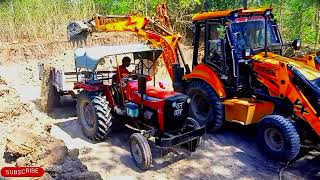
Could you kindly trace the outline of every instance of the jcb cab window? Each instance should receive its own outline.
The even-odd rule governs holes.
[[[265,38],[265,23],[264,19],[260,19],[262,20],[250,20],[242,22],[236,22],[231,25],[232,30],[234,38],[236,42],[237,49],[241,51],[241,50],[248,49],[260,49],[264,48]],[[275,32],[270,23],[268,23],[267,26],[267,39],[268,45],[271,45],[280,43],[279,39],[277,37]]]
[[[212,24],[208,24],[208,34],[207,53],[207,62],[210,63],[216,63],[221,61],[223,56],[222,57],[221,43],[221,39],[224,39],[225,37],[225,31],[224,27],[220,24],[216,23]]]

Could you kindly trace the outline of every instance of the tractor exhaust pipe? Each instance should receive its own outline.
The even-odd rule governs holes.
[[[248,4],[247,0],[243,0],[243,6],[246,11],[248,8]]]
[[[263,56],[267,57],[268,55],[267,56],[268,48],[268,34],[267,33],[268,29],[267,24],[268,26],[268,17],[269,16],[265,15],[265,42],[264,47],[265,55]]]

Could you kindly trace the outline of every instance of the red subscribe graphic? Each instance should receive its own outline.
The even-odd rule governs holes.
[[[44,169],[40,167],[5,167],[1,169],[1,175],[4,177],[39,177],[43,176],[44,172]]]

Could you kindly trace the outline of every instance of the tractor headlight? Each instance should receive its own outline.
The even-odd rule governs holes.
[[[266,13],[264,13],[268,16],[271,15],[271,11],[266,11]]]
[[[237,13],[235,13],[233,14],[234,18],[235,18],[239,17],[239,14]]]
[[[191,99],[189,98],[187,98],[187,102],[188,104],[191,103]]]

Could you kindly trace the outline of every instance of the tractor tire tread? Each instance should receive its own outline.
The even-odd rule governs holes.
[[[88,98],[89,101],[91,101],[93,108],[95,112],[96,120],[96,130],[94,134],[90,135],[86,134],[89,139],[94,140],[100,141],[105,139],[111,128],[112,123],[111,121],[111,117],[112,117],[110,108],[108,106],[108,102],[104,99],[99,96],[93,95],[88,95],[90,94],[82,90],[79,95],[79,99],[84,98]],[[85,127],[80,123],[83,129]],[[79,109],[78,105],[77,104],[77,109]]]
[[[137,142],[139,147],[141,148],[142,152],[142,164],[139,165],[137,164],[140,169],[144,170],[148,169],[151,165],[152,161],[152,155],[150,146],[147,140],[142,134],[138,133],[135,133],[130,136],[130,144],[134,139]],[[130,148],[131,153],[132,155],[131,145]]]

